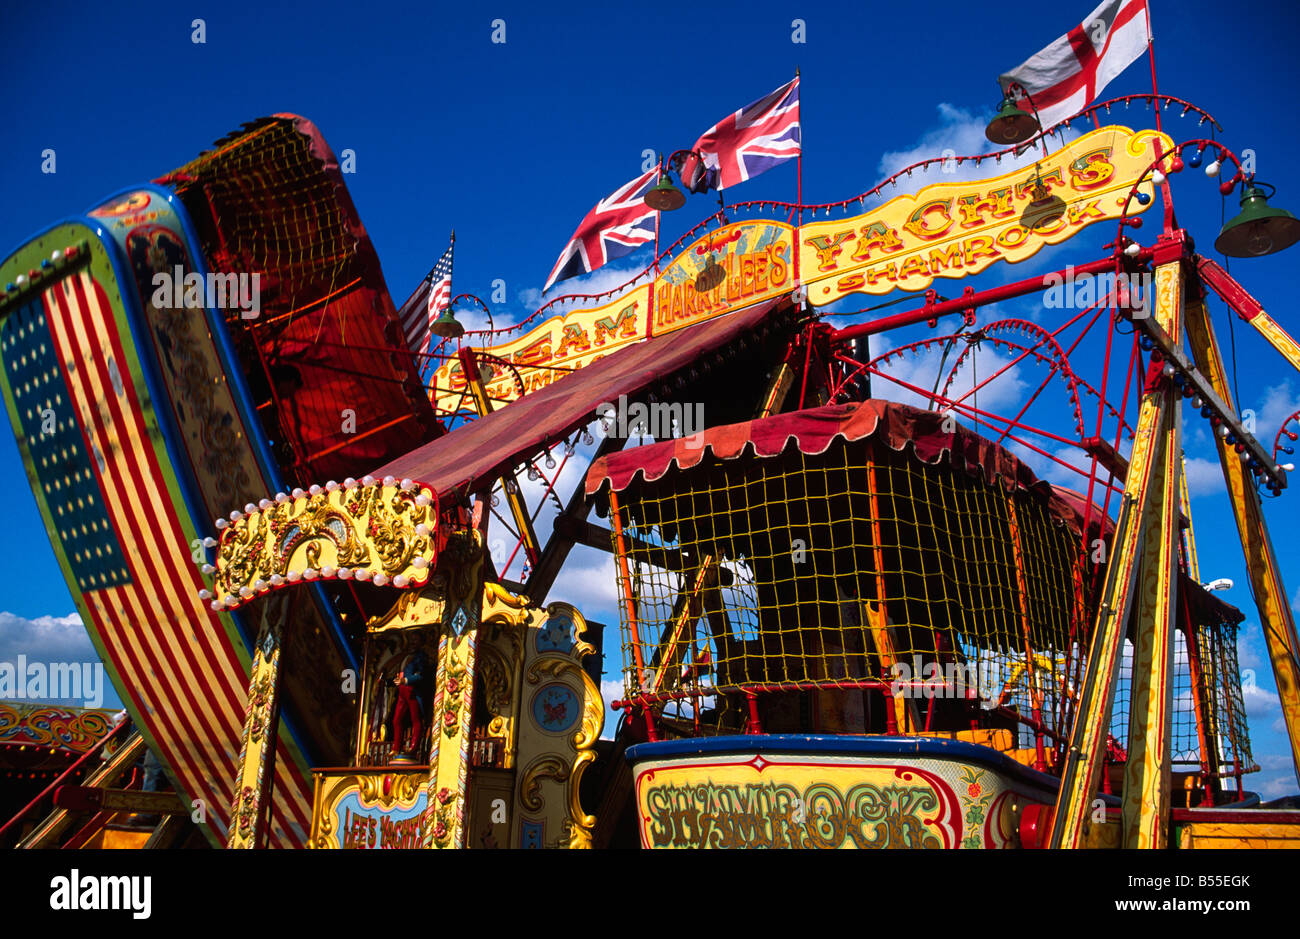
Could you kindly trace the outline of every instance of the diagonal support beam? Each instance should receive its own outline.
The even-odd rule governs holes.
[[[1278,324],[1242,286],[1214,261],[1198,255],[1195,260],[1203,282],[1210,287],[1244,320],[1257,330],[1296,369],[1300,372],[1300,344]]]
[[[1175,508],[1164,500],[1166,469],[1177,454],[1177,412],[1170,383],[1158,380],[1159,371],[1153,368],[1140,408],[1118,526],[1115,533],[1094,628],[1068,752],[1065,759],[1049,845],[1054,848],[1082,847],[1091,825],[1091,817],[1112,711],[1117,671],[1128,618],[1134,603],[1134,583],[1142,535],[1149,533],[1148,543],[1161,540],[1164,521]],[[1176,257],[1156,268],[1157,321],[1176,343],[1180,334],[1182,283],[1180,260]],[[1155,772],[1168,761],[1168,708],[1162,720],[1147,717],[1140,728]],[[1162,613],[1159,603],[1138,608],[1145,613],[1150,651],[1154,653],[1171,640],[1167,633],[1173,617]],[[1166,694],[1159,684],[1170,672],[1152,674],[1150,668],[1142,679],[1148,696],[1140,705],[1147,708],[1150,694]],[[1143,774],[1141,786],[1155,785]],[[1148,818],[1150,828],[1158,823]]]
[[[1167,380],[1153,394],[1163,396],[1164,438],[1152,467],[1142,526],[1144,540],[1135,600],[1133,681],[1131,686],[1130,721],[1122,803],[1124,845],[1128,848],[1162,848],[1167,846],[1171,795],[1171,718],[1173,698],[1173,651],[1181,510],[1181,394]],[[1156,322],[1177,341],[1182,334],[1184,279],[1181,264],[1176,261],[1156,268]]]
[[[538,563],[540,556],[539,540],[533,526],[531,516],[516,481],[511,474],[501,477],[503,491],[516,524],[516,528],[523,543],[526,557],[530,566]],[[471,346],[461,348],[459,355],[466,381],[480,416],[485,416],[493,411],[493,403],[488,395]]]
[[[1262,625],[1289,739],[1297,781],[1300,781],[1300,659],[1295,622],[1262,511],[1261,501],[1249,471],[1233,448],[1216,435],[1216,443]],[[1232,400],[1220,350],[1205,305],[1189,305],[1187,331],[1196,364],[1223,400],[1231,406]]]
[[[586,544],[581,535],[589,524],[586,520],[594,504],[594,498],[585,493],[585,474],[579,480],[563,510],[554,521],[551,536],[541,551],[540,558],[531,572],[526,584],[527,595],[536,603],[543,604],[570,552],[576,544]],[[608,436],[601,440],[587,467],[602,457],[621,448],[626,439]],[[611,543],[607,535],[598,547],[605,551],[612,551]]]

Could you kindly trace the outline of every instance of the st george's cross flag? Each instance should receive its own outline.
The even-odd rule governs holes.
[[[407,346],[414,354],[426,354],[429,350],[432,334],[431,325],[447,307],[451,297],[451,292],[454,239],[453,235],[451,244],[420,285],[398,312]]]
[[[1147,0],[1104,0],[1077,26],[1016,68],[998,77],[1004,93],[1014,81],[1029,93],[1044,130],[1084,109],[1097,98],[1108,83],[1149,49],[1150,34]],[[1028,112],[1030,103],[1021,96],[1017,104]]]
[[[585,217],[559,257],[543,288],[544,293],[556,282],[576,275],[588,273],[654,239],[656,211],[645,204],[644,197],[658,179],[659,170],[657,166],[627,183],[597,203]]]
[[[721,190],[752,178],[800,154],[801,138],[799,99],[799,76],[788,83],[724,119],[704,133],[691,148],[702,156],[702,161],[690,155],[682,164],[681,177],[684,185],[693,192],[700,193],[711,188]]]

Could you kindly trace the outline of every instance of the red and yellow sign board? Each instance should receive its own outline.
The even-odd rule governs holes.
[[[597,307],[572,311],[546,320],[518,339],[483,351],[500,360],[480,359],[479,365],[489,395],[497,406],[520,397],[520,383],[524,394],[536,390],[567,374],[569,370],[586,366],[624,345],[648,337],[647,319],[651,296],[650,285],[643,285],[625,293],[615,300]],[[435,406],[446,412],[473,408],[460,361],[453,358],[443,363],[433,374],[433,397]]]
[[[634,785],[642,846],[660,848],[1004,848],[1017,844],[1016,821],[1019,806],[1051,797],[1049,792],[1032,792],[982,764],[948,759],[899,759],[833,753],[762,753],[705,755],[637,762]]]
[[[1159,139],[1164,153],[1172,149],[1173,141],[1161,133],[1111,126],[1088,133],[1042,160],[1036,167],[1025,167],[989,180],[940,183],[900,197],[859,217],[806,224],[799,229],[801,274],[811,303],[821,306],[850,293],[885,294],[897,289],[918,290],[928,288],[936,278],[959,278],[982,271],[997,261],[1019,262],[1029,258],[1045,246],[1064,242],[1091,224],[1121,216],[1130,187],[1155,158],[1155,142]],[[1134,198],[1128,212],[1130,216],[1145,208]],[[1152,194],[1149,178],[1138,191]],[[1045,192],[1034,194],[1039,179]]]
[[[790,226],[775,222],[731,223],[700,238],[666,267],[655,283],[655,304],[650,335],[661,335],[791,291],[794,287],[793,248],[795,230]]]
[[[312,835],[309,843],[312,848],[419,848],[422,817],[426,809],[425,772],[352,770],[319,770],[315,772],[316,785]]]
[[[807,286],[809,302],[821,306],[851,293],[879,294],[928,288],[937,278],[959,278],[981,272],[998,261],[1023,262],[1045,246],[1062,243],[1096,222],[1119,218],[1130,188],[1155,158],[1157,140],[1166,153],[1174,142],[1159,132],[1111,126],[1088,133],[1031,166],[990,179],[938,183],[852,218],[807,223],[798,228],[772,221],[734,222],[702,236],[669,264],[651,285],[638,287],[605,304],[548,319],[515,341],[483,350],[501,361],[481,360],[489,394],[499,405],[533,391],[626,345],[677,330]],[[433,399],[447,413],[472,407],[459,361],[452,358],[435,371]],[[1130,216],[1145,209],[1135,198],[1129,206]],[[1153,194],[1149,178],[1138,191]]]

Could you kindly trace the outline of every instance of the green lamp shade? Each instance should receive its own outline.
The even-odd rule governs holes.
[[[661,175],[658,182],[644,197],[644,201],[647,206],[658,211],[670,211],[678,209],[685,204],[686,198],[684,194],[675,187],[667,175]]]
[[[986,127],[986,138],[992,142],[1007,145],[1021,143],[1032,138],[1039,129],[1038,121],[1034,116],[1018,108],[1010,96],[1003,99],[999,112]]]
[[[441,338],[460,338],[465,332],[463,325],[457,320],[448,306],[439,316],[430,327],[433,334]]]
[[[1225,224],[1215,243],[1216,250],[1229,257],[1254,257],[1267,255],[1283,250],[1300,240],[1300,219],[1286,210],[1270,207],[1262,191],[1254,185],[1245,185],[1240,201],[1241,212]]]

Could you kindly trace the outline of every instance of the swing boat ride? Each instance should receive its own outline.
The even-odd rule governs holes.
[[[1300,810],[1250,793],[1252,758],[1236,650],[1242,614],[1200,584],[1183,463],[1182,413],[1210,427],[1244,551],[1293,756],[1300,760],[1300,689],[1295,624],[1260,505],[1287,492],[1295,414],[1268,450],[1240,420],[1209,311],[1220,302],[1300,369],[1298,344],[1223,267],[1201,254],[1173,215],[1173,185],[1242,193],[1242,212],[1217,235],[1221,253],[1246,257],[1283,249],[1300,238],[1300,221],[1276,208],[1196,105],[1155,93],[1099,102],[1047,129],[1009,103],[989,127],[990,153],[930,158],[836,204],[738,202],[698,223],[623,287],[600,296],[558,296],[515,326],[465,331],[448,307],[426,357],[409,352],[374,250],[332,152],[312,122],[283,113],[247,124],[180,169],[116,194],[32,238],[0,264],[0,353],[4,399],[40,512],[78,610],[131,717],[76,750],[117,749],[99,764],[67,760],[0,830],[4,846],[430,847],[1220,847],[1300,844]],[[1075,238],[1114,231],[1097,259],[944,299],[941,286]],[[606,627],[552,593],[576,545],[611,557],[619,621]],[[1109,286],[1036,320],[997,317],[993,305],[1083,280]],[[1215,134],[1185,140],[1105,122],[1121,106],[1128,115],[1180,114]],[[979,408],[979,395],[1014,366],[1036,374],[1010,408]],[[600,686],[603,653],[623,660],[618,727],[608,729]],[[172,792],[143,792],[132,766],[147,746],[164,767]],[[234,293],[247,274],[261,287],[259,311],[204,295],[214,280]],[[1041,479],[1025,461],[1032,451],[1076,472],[1071,488]],[[845,311],[841,299],[897,293],[902,312]],[[907,178],[954,162],[979,171],[907,191]],[[935,351],[940,368],[909,382],[890,363]],[[667,211],[685,202],[666,171],[646,202]],[[1031,422],[1051,397],[1073,436]],[[984,349],[1001,355],[999,371],[963,383]],[[1085,372],[1080,348],[1091,331],[1105,350]],[[556,491],[562,470],[586,463],[574,492]],[[158,273],[173,272],[186,289],[156,292]],[[895,346],[889,336],[923,323],[930,332]]]

